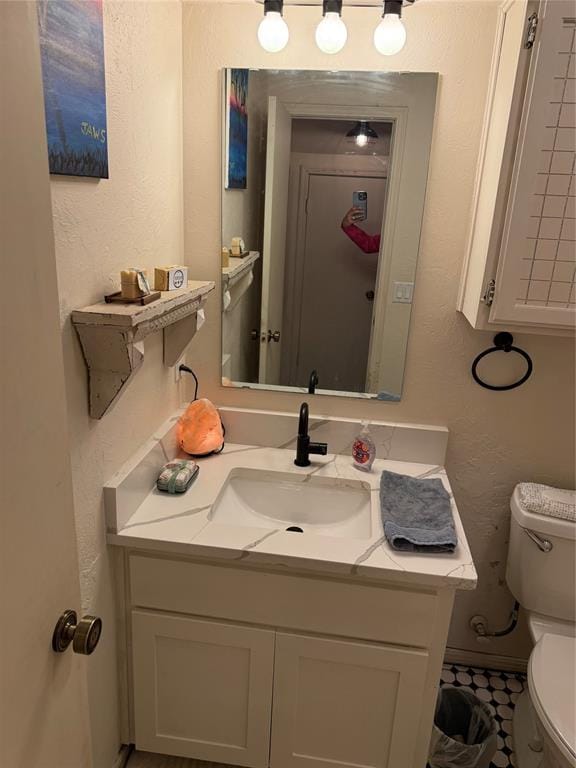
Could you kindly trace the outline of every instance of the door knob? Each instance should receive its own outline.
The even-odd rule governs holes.
[[[373,301],[375,296],[375,292],[372,290],[370,290],[366,292],[365,295],[368,301]]]
[[[250,336],[251,340],[255,341],[259,339],[260,333],[258,329],[252,329],[250,333]]]
[[[100,618],[86,614],[78,623],[76,611],[68,609],[59,618],[54,630],[52,638],[52,647],[54,651],[60,653],[65,651],[72,641],[73,651],[78,654],[89,655],[94,651],[100,639],[102,628],[102,622]]]
[[[268,342],[273,341],[277,343],[280,341],[280,337],[281,337],[280,331],[276,330],[278,331],[273,332],[270,330],[268,330],[268,337],[267,335]]]

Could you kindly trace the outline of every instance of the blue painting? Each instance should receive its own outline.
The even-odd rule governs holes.
[[[247,161],[248,127],[247,99],[248,91],[249,70],[245,69],[227,69],[226,107],[227,111],[226,118],[227,131],[226,142],[226,189],[247,189]]]
[[[108,179],[108,164],[102,0],[38,0],[38,13],[48,148],[50,173]]]

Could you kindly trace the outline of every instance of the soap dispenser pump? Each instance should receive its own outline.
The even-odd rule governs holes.
[[[370,471],[376,456],[376,448],[370,434],[369,425],[369,421],[362,421],[362,428],[360,432],[353,442],[352,453],[354,467],[363,471]]]

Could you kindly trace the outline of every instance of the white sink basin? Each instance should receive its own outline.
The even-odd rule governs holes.
[[[291,526],[297,526],[305,533],[319,535],[362,539],[371,537],[371,518],[370,485],[361,481],[337,479],[249,469],[235,469],[229,475],[212,509],[210,516],[215,523],[285,530]]]

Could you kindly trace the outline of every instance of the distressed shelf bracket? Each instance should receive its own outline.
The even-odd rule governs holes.
[[[190,281],[187,287],[175,291],[163,292],[160,299],[147,305],[98,303],[72,312],[72,320],[80,341],[89,376],[89,410],[92,418],[99,419],[108,411],[142,364],[144,357],[144,339],[152,333],[162,330],[164,338],[164,365],[174,366],[196,333],[198,311],[205,303],[207,295],[216,287],[214,282]]]

